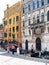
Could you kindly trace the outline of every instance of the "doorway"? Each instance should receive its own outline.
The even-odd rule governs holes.
[[[26,40],[25,43],[25,49],[28,50],[28,40]]]
[[[36,39],[36,50],[41,51],[41,40],[38,36]]]

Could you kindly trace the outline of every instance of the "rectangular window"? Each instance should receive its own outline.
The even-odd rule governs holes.
[[[41,0],[41,6],[44,6],[44,0]]]
[[[7,37],[7,33],[4,33],[4,37]]]
[[[16,16],[16,21],[19,21],[19,16]]]
[[[37,0],[37,8],[39,8],[39,0]]]
[[[25,21],[23,21],[23,28],[25,25]]]
[[[11,24],[11,19],[9,19],[9,24]]]
[[[15,38],[15,34],[12,34],[13,38]]]
[[[33,2],[33,11],[35,8],[35,2]]]
[[[11,37],[11,33],[9,33],[10,38]]]
[[[16,31],[20,30],[19,29],[18,25],[17,27],[16,25]]]
[[[11,31],[11,28],[8,30]]]
[[[16,9],[17,12],[19,8],[19,7],[17,4]]]
[[[30,12],[30,4],[28,4],[28,12]]]
[[[15,31],[15,27],[13,27],[13,33]]]
[[[37,23],[40,23],[39,19],[37,19]]]
[[[49,3],[49,0],[47,0],[47,3]]]
[[[4,21],[4,26],[7,25],[7,21]]]
[[[24,14],[25,12],[24,8],[23,7],[22,10]]]

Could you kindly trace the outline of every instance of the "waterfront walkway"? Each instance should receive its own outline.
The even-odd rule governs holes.
[[[32,57],[32,58],[25,55],[21,55],[17,56],[16,53],[13,55],[10,53],[5,52],[7,51],[0,50],[0,65],[32,65],[30,64],[35,65],[49,65],[49,60],[45,59],[35,58]]]

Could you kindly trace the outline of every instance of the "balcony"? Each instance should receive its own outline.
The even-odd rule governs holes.
[[[40,27],[45,25],[45,22],[43,21],[40,22],[39,20],[38,22],[31,24],[30,23],[31,28]]]

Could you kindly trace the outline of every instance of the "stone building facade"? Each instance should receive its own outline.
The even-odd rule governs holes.
[[[22,0],[22,21],[21,25],[22,33],[22,38],[21,42],[22,40],[22,45],[23,49],[26,49],[26,46],[28,46],[28,49],[31,49],[31,45],[35,46],[34,47],[34,50],[45,50],[45,48],[48,52],[49,50],[49,0]],[[28,43],[28,45],[25,43],[27,39]]]

